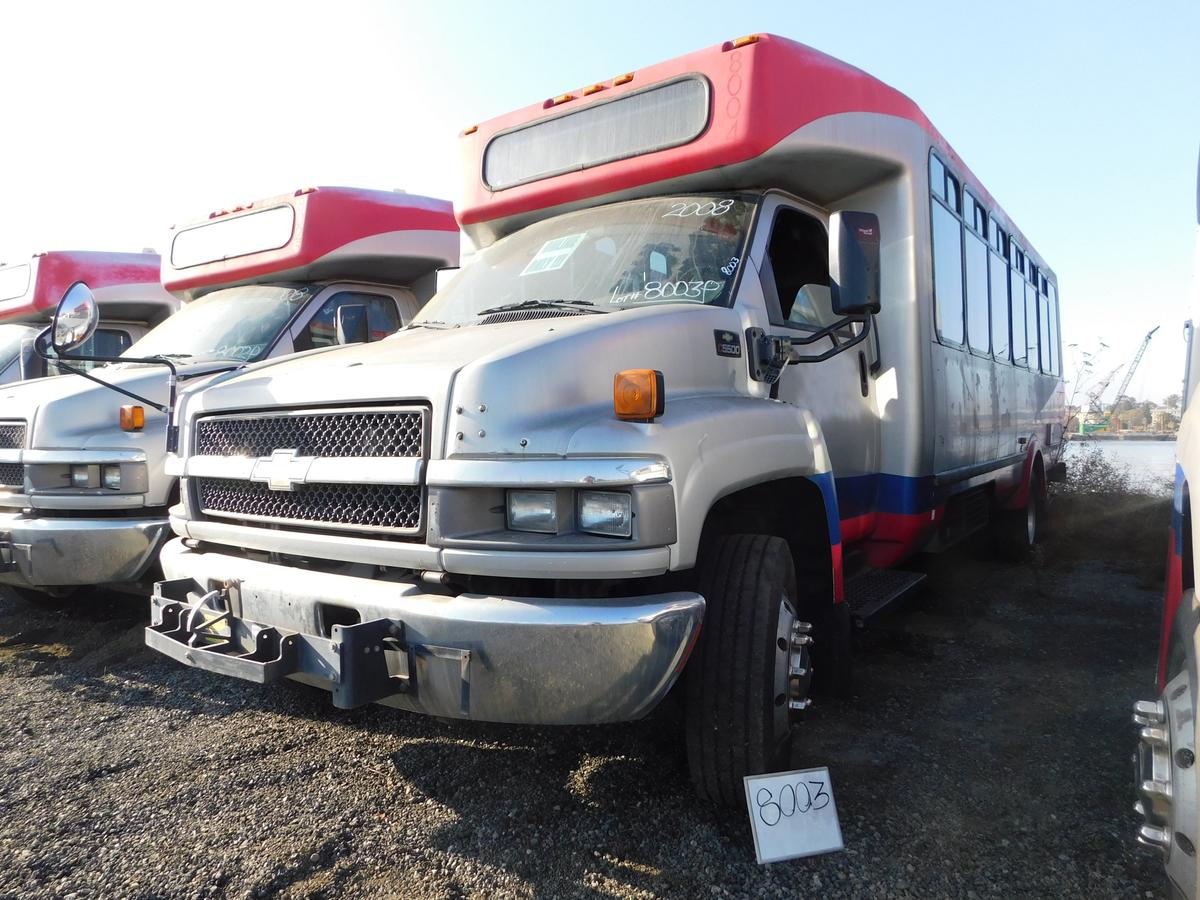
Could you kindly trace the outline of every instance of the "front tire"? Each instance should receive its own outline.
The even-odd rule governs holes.
[[[719,803],[736,807],[744,799],[743,776],[778,771],[788,760],[796,717],[807,704],[812,668],[809,652],[811,625],[800,619],[794,567],[788,543],[776,536],[744,534],[721,536],[706,549],[700,571],[700,590],[707,602],[704,626],[685,678],[685,728],[689,769],[699,795]]]

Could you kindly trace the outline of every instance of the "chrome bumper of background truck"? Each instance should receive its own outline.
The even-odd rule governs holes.
[[[0,583],[29,587],[89,585],[137,581],[148,570],[168,531],[167,518],[79,518],[28,516],[21,513],[0,514]]]
[[[168,580],[155,585],[151,625],[146,631],[147,645],[190,666],[263,683],[286,677],[330,689],[335,705],[348,708],[373,701],[432,715],[529,724],[579,724],[624,721],[643,717],[663,698],[679,674],[698,634],[706,604],[698,594],[683,592],[625,598],[557,599],[433,594],[415,580],[381,581],[273,565],[226,554],[187,550],[178,539],[167,544],[160,558]]]

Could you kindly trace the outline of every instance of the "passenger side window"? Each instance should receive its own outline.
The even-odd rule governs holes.
[[[395,301],[391,297],[369,293],[344,291],[329,297],[300,333],[295,336],[294,344],[296,352],[322,347],[331,346],[336,343],[336,318],[338,308],[347,305],[364,305],[367,309],[369,341],[377,341],[397,330],[401,323]]]
[[[989,287],[988,278],[987,217],[982,207],[969,192],[965,192],[965,255],[966,316],[969,347],[984,356],[990,352],[990,314],[988,296]]]
[[[1027,351],[1028,366],[1036,371],[1039,367],[1039,336],[1038,311],[1037,270],[1033,263],[1029,261],[1027,269],[1029,277],[1025,284]]]
[[[1061,356],[1061,348],[1059,332],[1059,311],[1056,286],[1052,283],[1048,283],[1048,303],[1050,327],[1050,344],[1052,352],[1053,375],[1062,375]]]
[[[1023,366],[1027,365],[1026,321],[1025,304],[1024,254],[1016,243],[1010,239],[1010,263],[1009,276],[1013,359],[1015,364]]]
[[[1009,337],[1008,275],[1007,263],[1004,255],[1005,247],[1005,235],[993,218],[991,224],[989,267],[992,353],[997,361],[1007,362],[1011,360]]]
[[[133,341],[128,332],[115,328],[98,328],[89,340],[69,355],[115,357],[120,355],[132,345]],[[90,372],[105,363],[79,360],[70,364],[72,368]],[[47,363],[46,373],[51,375],[64,374],[66,370],[53,363]],[[54,356],[53,348],[46,347],[48,355]]]
[[[777,212],[767,252],[768,266],[763,274],[764,288],[774,323],[813,330],[828,326],[837,320],[832,308],[828,266],[828,234],[823,224],[812,216],[793,208],[781,207]]]

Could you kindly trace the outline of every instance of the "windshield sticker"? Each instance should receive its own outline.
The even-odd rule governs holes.
[[[538,251],[525,267],[520,274],[522,276],[561,269],[586,236],[586,232],[577,234],[569,235],[547,241]]]

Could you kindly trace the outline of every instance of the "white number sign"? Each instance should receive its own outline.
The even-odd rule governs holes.
[[[842,850],[844,846],[829,774],[826,768],[812,769],[745,777],[744,782],[757,859],[760,864]]]

